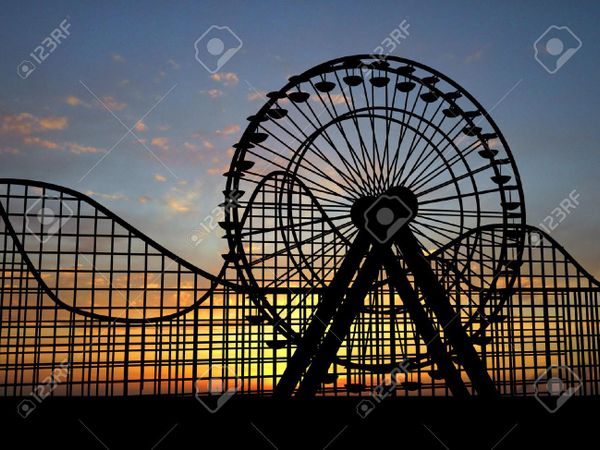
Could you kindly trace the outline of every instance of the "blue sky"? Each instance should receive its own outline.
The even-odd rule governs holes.
[[[243,131],[246,118],[262,105],[262,93],[280,88],[290,76],[321,62],[347,54],[370,53],[403,21],[409,25],[409,35],[392,54],[420,61],[450,76],[473,94],[491,113],[510,145],[521,173],[530,224],[538,224],[576,188],[581,203],[552,234],[593,274],[600,276],[600,248],[595,237],[600,226],[600,201],[598,173],[600,162],[598,117],[600,41],[600,5],[592,1],[569,5],[562,2],[388,2],[225,2],[4,2],[0,30],[0,176],[41,179],[88,193],[170,249],[216,272],[223,243],[218,229],[197,245],[190,244],[189,236],[220,201],[225,178],[221,177],[231,156],[231,148]],[[214,76],[195,60],[194,43],[211,25],[229,26],[243,42],[241,49]],[[534,58],[533,43],[552,25],[570,27],[583,45],[554,75],[547,72]],[[17,75],[17,66],[66,18],[70,34],[25,80]],[[140,118],[148,113],[134,132],[145,145],[141,145],[131,133],[107,153]],[[111,109],[118,119],[103,107],[95,96]]]

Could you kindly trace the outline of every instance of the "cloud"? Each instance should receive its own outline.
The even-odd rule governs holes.
[[[266,98],[266,91],[253,91],[248,93],[247,98],[250,101],[254,101],[265,100]]]
[[[62,144],[49,140],[40,138],[36,136],[24,136],[23,142],[28,145],[34,145],[48,149],[55,150],[66,150],[74,154],[86,154],[101,153],[105,150],[92,146],[84,145],[74,142],[67,142]]]
[[[103,98],[102,96],[102,101],[109,109],[114,110],[122,110],[127,107],[127,103],[117,101],[113,96],[104,96]]]
[[[211,75],[211,79],[215,81],[223,83],[226,86],[233,86],[238,84],[239,80],[238,76],[232,72],[218,72]]]
[[[143,131],[147,131],[148,129],[147,125],[142,121],[138,121],[135,125],[134,129],[141,132]]]
[[[112,52],[111,57],[114,62],[122,63],[126,62],[125,58],[120,54],[118,53],[113,53]]]
[[[65,103],[66,103],[71,106],[82,106],[88,108],[90,107],[90,104],[85,102],[77,97],[72,95],[70,95],[65,98]]]
[[[100,153],[104,152],[104,150],[93,146],[83,145],[73,142],[69,142],[64,145],[71,153],[76,154],[87,154]]]
[[[105,194],[96,192],[89,190],[85,192],[85,195],[92,197],[98,197],[102,198],[106,200],[126,200],[127,198],[128,197],[121,193],[109,194]]]
[[[154,176],[154,180],[158,182],[164,182],[166,181],[166,177],[163,177],[165,176],[159,174],[155,174]]]
[[[200,91],[200,93],[204,95],[208,95],[210,98],[215,99],[221,97],[224,93],[222,90],[218,89],[214,88],[216,89],[212,89]]]
[[[14,133],[28,136],[36,132],[55,130],[62,130],[68,128],[68,119],[65,117],[60,117],[50,116],[39,118],[29,113],[21,113],[17,114],[11,114],[0,116],[0,132],[7,133]]]
[[[478,61],[483,57],[484,53],[484,49],[478,49],[478,50],[470,54],[465,57],[465,62],[467,63],[471,63],[477,61]]]
[[[151,140],[151,144],[159,148],[164,151],[168,151],[170,149],[169,144],[169,139],[166,137],[156,137]]]
[[[174,70],[178,70],[180,69],[180,65],[176,63],[173,59],[169,59],[167,62]]]
[[[145,204],[148,203],[151,199],[149,197],[145,196],[141,196],[138,198],[138,202],[141,204]]]
[[[12,147],[2,147],[4,148],[0,148],[0,154],[9,154],[16,155],[21,153],[20,150]]]
[[[236,124],[230,124],[232,125],[228,125],[222,129],[216,130],[216,134],[222,136],[227,136],[238,133],[240,130],[240,125]]]
[[[180,199],[171,197],[171,198],[167,199],[167,205],[172,209],[178,213],[186,213],[190,211],[190,206]]]
[[[63,130],[67,128],[68,124],[68,119],[65,117],[44,117],[39,120],[39,124],[43,130]]]
[[[165,197],[164,200],[169,209],[178,214],[184,214],[190,212],[197,203],[197,199],[199,196],[199,186],[192,187],[185,190],[179,187],[172,187]],[[180,182],[179,186],[185,186],[188,184]]]
[[[329,103],[330,100],[334,105],[346,104],[346,99],[344,95],[345,94],[329,94],[329,96],[325,95],[325,94],[321,96],[320,98],[318,94],[314,94],[311,96],[311,100],[321,104],[324,102]],[[350,103],[349,99],[347,103]]]
[[[48,149],[56,149],[60,150],[64,149],[64,147],[55,142],[48,140],[42,139],[38,137],[26,136],[23,140],[25,144],[30,145],[36,145]]]
[[[220,175],[228,171],[229,169],[229,163],[225,163],[224,165],[211,167],[207,169],[207,173],[210,175]]]

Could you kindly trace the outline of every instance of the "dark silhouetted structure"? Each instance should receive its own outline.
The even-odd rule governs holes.
[[[223,216],[217,219],[229,246],[221,272],[214,276],[177,257],[87,196],[63,187],[35,181],[3,179],[0,186],[0,394],[22,396],[44,386],[53,395],[103,396],[148,394],[207,395],[227,391],[263,396],[366,395],[396,373],[393,396],[529,395],[535,393],[538,376],[552,376],[577,386],[576,395],[597,394],[600,387],[598,283],[546,233],[526,225],[524,199],[518,171],[506,141],[486,111],[467,91],[437,71],[410,60],[363,55],[332,60],[291,78],[281,90],[268,93],[265,105],[252,117],[238,144],[226,180]]]

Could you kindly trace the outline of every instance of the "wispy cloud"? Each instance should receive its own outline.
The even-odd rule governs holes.
[[[121,102],[117,100],[112,96],[104,96],[103,98],[102,96],[102,101],[109,109],[114,110],[122,110],[126,108],[127,104],[123,102]]]
[[[216,130],[216,134],[222,136],[227,136],[238,133],[240,130],[240,125],[236,124],[230,124],[232,125],[228,125],[221,129]]]
[[[148,129],[147,125],[142,121],[138,121],[134,127],[136,131],[141,131],[139,132],[147,131]]]
[[[108,194],[100,193],[89,190],[85,192],[85,195],[92,197],[97,197],[101,198],[105,200],[112,200],[110,201],[119,200],[125,200],[128,198],[122,193]]]
[[[266,100],[266,91],[252,91],[248,93],[247,98],[250,101],[257,101]]]
[[[164,182],[166,181],[166,177],[163,177],[165,176],[159,174],[155,174],[154,176],[154,180],[158,182]]]
[[[115,62],[122,63],[126,62],[125,58],[120,54],[118,53],[112,53],[111,55],[111,59]]]
[[[56,130],[65,130],[68,126],[68,119],[65,117],[60,117],[50,116],[39,118],[29,113],[24,112],[17,114],[8,114],[0,117],[0,131],[4,133],[14,133],[24,135],[30,135],[36,132]]]
[[[100,148],[88,145],[84,145],[73,142],[66,142],[65,146],[71,153],[76,154],[87,154],[102,153],[106,150]]]
[[[28,145],[34,145],[48,149],[57,150],[61,150],[65,148],[63,146],[53,141],[45,139],[42,139],[36,136],[26,136],[23,140],[24,143]]]
[[[484,55],[485,49],[481,48],[471,53],[465,57],[465,62],[468,63],[472,63],[481,60]]]
[[[13,147],[0,147],[0,154],[7,154],[16,155],[21,153],[22,152],[18,149]]]
[[[170,148],[169,143],[169,139],[166,137],[156,137],[151,140],[151,145],[152,145],[164,151],[168,151]]]
[[[238,84],[239,80],[238,76],[232,72],[218,72],[211,75],[211,79],[215,81],[223,83],[226,86],[233,86]]]
[[[172,59],[169,59],[167,62],[171,68],[175,70],[179,70],[180,69],[180,65]]]
[[[73,95],[70,95],[65,98],[65,103],[66,103],[71,106],[82,106],[88,108],[92,106],[88,103],[84,101]]]
[[[213,99],[219,98],[219,97],[223,96],[224,92],[223,91],[219,89],[214,88],[212,89],[199,91],[202,95],[206,95]]]

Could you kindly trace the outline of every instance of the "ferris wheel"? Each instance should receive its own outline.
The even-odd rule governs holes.
[[[525,207],[519,174],[507,143],[488,113],[467,91],[446,76],[422,64],[402,58],[359,55],[332,60],[293,77],[281,90],[268,93],[265,105],[251,117],[233,155],[225,190],[226,204],[245,193],[245,199],[228,209],[223,223],[230,250],[229,257],[266,320],[273,324],[293,350],[275,392],[282,395],[313,396],[329,378],[332,364],[383,373],[403,361],[418,367],[429,366],[456,396],[468,394],[461,372],[465,371],[474,390],[483,395],[496,392],[476,345],[485,340],[486,326],[502,318],[502,309],[510,298],[510,290],[518,275],[524,237]],[[277,303],[275,295],[283,289],[295,293],[284,307]]]

